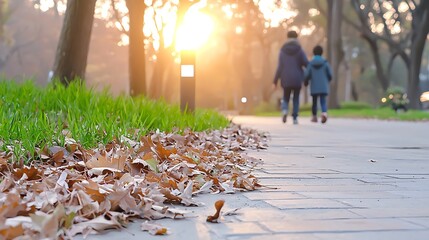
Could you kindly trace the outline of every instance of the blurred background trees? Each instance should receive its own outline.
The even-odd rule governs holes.
[[[344,101],[365,101],[377,107],[388,88],[398,86],[407,90],[411,108],[419,108],[419,96],[421,92],[429,90],[429,51],[426,45],[429,28],[429,2],[421,0],[348,0],[344,1],[326,0],[207,0],[203,1],[180,0],[98,0],[84,1],[89,6],[94,6],[93,12],[90,7],[82,15],[94,17],[92,25],[89,21],[75,23],[87,29],[83,35],[74,34],[70,37],[62,37],[66,28],[73,32],[72,26],[67,25],[67,6],[73,3],[82,4],[81,0],[26,0],[0,0],[0,70],[5,77],[17,80],[32,78],[41,85],[48,83],[48,72],[54,71],[58,77],[58,68],[61,57],[57,49],[65,48],[65,43],[90,43],[85,55],[85,47],[79,47],[81,53],[68,49],[79,57],[67,59],[87,59],[87,64],[82,60],[77,61],[81,64],[79,76],[84,77],[86,84],[100,88],[109,87],[112,94],[144,95],[154,99],[163,99],[172,103],[179,103],[179,52],[176,39],[182,19],[202,14],[209,17],[213,23],[212,27],[202,21],[195,26],[202,34],[211,28],[205,44],[197,50],[197,94],[196,99],[198,107],[211,107],[223,110],[250,110],[262,105],[275,107],[281,92],[271,92],[270,88],[277,63],[278,51],[286,39],[286,31],[292,29],[297,30],[302,45],[310,59],[313,46],[320,43],[325,49],[325,55],[333,65],[335,80],[331,87],[330,104],[334,108]],[[187,36],[187,42],[200,36]],[[303,102],[308,101],[308,94],[303,94]],[[242,98],[247,100],[244,104]]]

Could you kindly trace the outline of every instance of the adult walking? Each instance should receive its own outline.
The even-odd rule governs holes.
[[[293,110],[292,115],[294,124],[298,124],[299,100],[300,92],[304,78],[304,68],[308,65],[308,60],[300,44],[297,39],[298,35],[296,31],[290,31],[286,34],[288,39],[281,49],[279,55],[278,65],[274,80],[273,87],[275,90],[279,78],[284,92],[283,95],[283,100],[281,105],[282,111],[282,122],[286,124],[290,98],[293,93]]]

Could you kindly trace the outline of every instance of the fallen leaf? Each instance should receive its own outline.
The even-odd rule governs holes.
[[[200,189],[192,193],[194,194],[211,192],[211,189],[210,189],[213,185],[213,180],[211,180],[205,183],[204,184]]]
[[[224,200],[219,200],[215,202],[215,206],[216,212],[213,216],[208,216],[206,220],[208,222],[214,223],[218,223],[218,219],[220,215],[221,210],[224,205]]]
[[[14,179],[17,180],[21,179],[25,174],[27,177],[26,181],[27,180],[37,180],[42,178],[43,174],[43,173],[38,170],[40,169],[38,169],[33,166],[29,167],[25,166],[25,167],[17,169],[14,169],[13,174]]]
[[[229,181],[227,182],[220,183],[221,187],[224,189],[224,193],[228,194],[229,193],[235,193],[234,187],[232,182]]]
[[[115,169],[121,171],[125,170],[124,169],[125,163],[127,157],[126,155],[122,153],[122,154],[116,157],[117,156],[107,156],[105,153],[104,155],[98,154],[97,156],[93,156],[90,160],[86,162],[86,166],[91,169],[94,168],[105,168],[110,169],[108,168]]]
[[[157,166],[158,162],[157,160],[152,158],[153,159],[148,159],[144,161],[148,164],[150,170],[156,173],[159,173],[159,171]]]
[[[0,229],[0,235],[2,238],[3,239],[7,239],[7,240],[11,239],[15,239],[19,237],[24,235],[25,231],[22,224],[20,224],[16,226],[7,226],[6,228]]]
[[[122,226],[117,220],[115,217],[111,217],[107,215],[102,215],[88,221],[82,222],[72,225],[71,229],[67,232],[71,235],[69,236],[74,236],[80,233],[84,234],[86,232],[85,236],[86,235],[96,233],[104,230],[111,229],[117,229],[122,227]]]
[[[152,223],[150,223],[147,221],[141,224],[141,230],[143,231],[147,231],[152,235],[166,235],[168,230],[168,229],[158,224]]]
[[[16,217],[20,211],[25,211],[26,207],[26,204],[21,203],[21,199],[18,193],[16,192],[11,192],[5,196],[5,199],[2,199],[2,203],[0,206],[0,218],[5,217],[5,218]]]
[[[224,216],[228,216],[239,215],[238,210],[240,210],[240,208],[235,208],[237,209],[233,209],[228,211],[223,214]]]
[[[39,211],[34,214],[30,214],[32,221],[37,228],[39,230],[43,237],[45,237],[49,239],[57,239],[57,237],[58,231],[61,226],[60,224],[62,219],[64,218],[66,213],[65,212],[64,206],[60,204],[55,209],[53,213],[49,214],[44,213]]]

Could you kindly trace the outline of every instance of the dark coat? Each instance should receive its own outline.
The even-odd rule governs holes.
[[[305,86],[310,82],[310,91],[311,95],[318,94],[329,94],[329,83],[332,78],[332,72],[329,64],[323,57],[316,55],[309,64],[306,69],[305,74]]]
[[[279,60],[277,69],[274,80],[274,84],[277,84],[278,80],[281,79],[281,85],[283,88],[288,87],[301,87],[304,79],[304,72],[303,68],[307,67],[308,60],[305,54],[300,45],[296,39],[293,39],[286,42],[282,47],[279,56]]]

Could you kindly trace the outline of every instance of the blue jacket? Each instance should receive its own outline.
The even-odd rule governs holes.
[[[296,39],[293,39],[286,42],[282,47],[279,56],[279,60],[277,69],[274,80],[274,84],[278,84],[277,83],[280,78],[282,87],[301,87],[304,79],[304,72],[303,68],[307,67],[308,60],[305,54],[300,45]]]
[[[310,91],[311,95],[318,94],[329,94],[329,83],[332,78],[332,73],[331,68],[328,62],[321,56],[316,55],[311,61],[308,65],[305,72],[305,86],[310,82]]]

